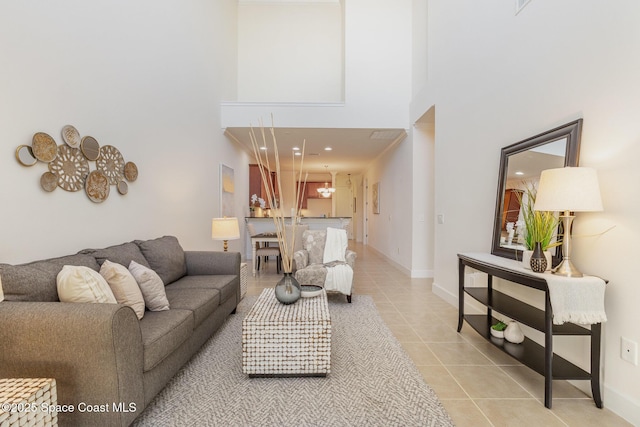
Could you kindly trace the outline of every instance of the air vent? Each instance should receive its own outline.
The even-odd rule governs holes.
[[[404,130],[382,130],[378,131],[375,131],[371,133],[370,139],[374,140],[387,139],[395,139],[399,137],[403,131]]]
[[[515,11],[516,16],[531,0],[515,0],[515,6],[516,4]]]

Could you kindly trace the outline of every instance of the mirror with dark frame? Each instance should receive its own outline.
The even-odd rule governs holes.
[[[501,151],[491,254],[503,257],[520,260],[524,249],[523,239],[520,202],[527,186],[532,186],[536,187],[542,170],[567,166],[578,166],[582,121],[580,119],[505,147]],[[554,265],[559,262],[561,252],[558,246],[554,255]]]

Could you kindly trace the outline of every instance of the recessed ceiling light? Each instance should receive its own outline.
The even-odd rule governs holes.
[[[324,150],[327,151],[331,151],[332,149],[332,147],[325,147]]]
[[[291,149],[294,151],[299,151],[300,149],[300,148],[296,146]]]
[[[520,176],[525,174],[523,173],[525,172],[520,171],[516,171],[515,174],[516,175]]]
[[[296,156],[301,156],[302,154],[298,151],[293,154]]]
[[[267,150],[267,147],[263,146],[259,148],[261,149],[259,150]]]

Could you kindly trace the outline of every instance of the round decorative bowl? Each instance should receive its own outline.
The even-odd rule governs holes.
[[[323,289],[321,286],[311,285],[302,285],[301,288],[301,297],[305,298],[314,297],[320,295]]]

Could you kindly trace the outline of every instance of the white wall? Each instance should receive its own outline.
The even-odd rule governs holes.
[[[640,46],[640,32],[637,25],[640,3],[628,0],[605,3],[593,0],[553,2],[533,1],[516,17],[513,3],[496,0],[480,2],[469,0],[432,0],[429,4],[430,81],[431,93],[422,95],[436,106],[436,213],[445,213],[446,224],[436,225],[435,284],[436,291],[457,300],[456,254],[462,251],[490,251],[500,148],[578,118],[584,118],[580,164],[597,168],[599,174],[605,211],[601,213],[579,214],[574,227],[575,235],[591,235],[615,225],[615,229],[601,236],[575,239],[572,257],[579,269],[609,279],[606,297],[607,322],[603,342],[604,384],[604,405],[640,426],[640,368],[620,360],[620,336],[640,343],[640,312],[638,308],[640,293],[632,260],[640,255],[637,242],[640,236],[640,200],[637,189],[640,171],[635,164],[640,154],[640,86],[637,81],[640,70],[640,57],[634,54]],[[558,338],[555,346],[562,355],[584,367],[589,367],[586,346],[570,346]]]
[[[222,107],[222,123],[224,127],[243,126],[256,122],[260,118],[269,118],[272,112],[278,127],[409,128],[409,102],[411,98],[411,0],[349,0],[344,2],[344,102],[336,104],[327,104],[325,98],[311,99],[294,87],[287,89],[287,99],[300,99],[304,95],[306,103],[278,103],[282,98],[270,102],[253,104],[244,99],[227,98],[226,101],[244,101],[224,103]],[[243,78],[237,93],[244,93],[243,86],[248,78]],[[264,80],[256,68],[253,79]],[[322,84],[314,81],[312,85]]]
[[[342,8],[339,3],[299,3],[240,3],[238,9],[238,101],[269,102],[339,102],[343,100],[343,55]]]
[[[210,239],[211,216],[219,216],[219,162],[235,168],[237,188],[247,188],[247,157],[223,137],[219,120],[219,101],[236,97],[236,5],[234,0],[212,2],[203,0],[115,1],[96,0],[91,2],[28,0],[19,2],[3,2],[0,8],[0,116],[0,183],[2,202],[0,229],[0,261],[19,262],[71,253],[86,247],[96,247],[169,234],[177,235],[185,249],[221,249],[222,243]],[[18,144],[29,144],[34,133],[40,131],[48,133],[61,145],[60,131],[65,124],[73,124],[83,135],[92,135],[103,145],[111,144],[118,148],[126,160],[136,162],[140,177],[129,185],[129,193],[122,197],[112,186],[109,198],[102,204],[92,203],[83,192],[71,193],[58,188],[53,193],[45,193],[39,186],[40,175],[48,169],[43,163],[27,168],[18,164],[13,153]],[[235,197],[240,214],[246,197]],[[231,249],[240,249],[239,242],[230,242]]]

